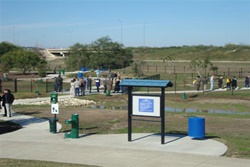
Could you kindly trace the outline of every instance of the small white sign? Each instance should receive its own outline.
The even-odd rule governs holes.
[[[51,107],[51,113],[54,114],[59,114],[59,107],[58,103],[53,104],[52,102]]]

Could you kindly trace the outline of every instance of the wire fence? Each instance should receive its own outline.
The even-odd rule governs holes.
[[[12,78],[8,78],[8,80],[2,80],[1,84],[1,88],[4,89],[9,89],[13,91],[14,92],[36,92],[37,94],[42,93],[48,93],[54,91],[54,79],[32,79],[34,78],[28,79],[22,79]],[[67,89],[67,87],[68,83],[64,83],[62,87],[64,88],[61,90],[65,90],[64,87]],[[2,91],[1,89],[0,91]]]

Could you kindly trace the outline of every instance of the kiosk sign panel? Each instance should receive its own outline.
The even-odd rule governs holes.
[[[160,117],[160,96],[152,95],[133,95],[132,98],[132,114],[138,116],[145,116]]]
[[[153,113],[154,111],[154,100],[152,99],[139,98],[139,107],[138,105],[139,109],[139,112],[149,112]]]

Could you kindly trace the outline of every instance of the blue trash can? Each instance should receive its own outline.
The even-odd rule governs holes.
[[[203,139],[205,136],[205,118],[199,117],[189,117],[188,120],[188,136],[191,137],[199,139]]]

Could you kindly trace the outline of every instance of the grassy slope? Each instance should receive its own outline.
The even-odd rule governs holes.
[[[209,55],[211,60],[214,61],[221,61],[219,60],[228,61],[247,61],[249,60],[250,50],[250,46],[232,45],[228,45],[224,47],[206,46],[187,46],[177,47],[155,48],[133,48],[134,59],[141,60],[162,60],[166,58],[168,56],[170,56],[176,60],[190,60],[194,58],[195,57],[200,58],[204,58],[204,56]]]

